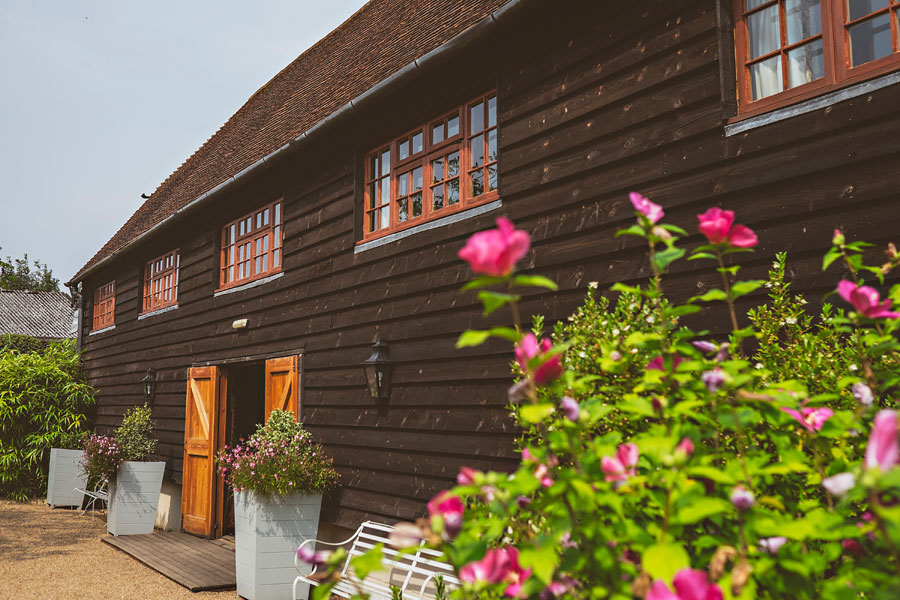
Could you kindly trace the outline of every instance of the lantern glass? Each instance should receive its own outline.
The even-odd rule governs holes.
[[[364,371],[368,389],[373,398],[385,399],[390,397],[390,389],[391,362],[388,353],[387,344],[381,340],[377,340],[373,345],[373,351],[370,357],[363,362]]]

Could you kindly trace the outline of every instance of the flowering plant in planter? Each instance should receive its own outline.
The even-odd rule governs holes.
[[[515,273],[514,264],[529,250],[528,234],[499,219],[498,229],[472,237],[460,254],[480,276],[465,286],[476,290],[487,315],[508,306],[515,323],[462,334],[457,346],[476,346],[492,336],[512,343],[520,380],[509,390],[511,408],[522,430],[520,466],[511,474],[462,469],[455,488],[443,491],[428,506],[428,516],[404,530],[403,547],[420,538],[443,550],[464,585],[452,593],[459,598],[635,598],[659,600],[895,598],[900,587],[900,451],[896,394],[900,383],[899,286],[894,284],[885,298],[872,286],[900,264],[897,251],[890,245],[884,264],[866,264],[867,243],[849,241],[837,230],[822,265],[826,270],[842,263],[845,274],[835,280],[835,305],[826,304],[816,319],[806,313],[806,300],[790,291],[785,279],[785,255],[778,255],[767,280],[740,280],[736,257],[757,245],[757,233],[735,221],[734,212],[713,208],[697,216],[701,244],[689,253],[678,244],[689,232],[662,222],[663,208],[639,194],[630,195],[638,220],[619,234],[638,237],[648,250],[649,285],[614,284],[617,300],[599,297],[591,284],[585,304],[544,338],[542,318],[535,317],[529,333],[519,319],[519,306],[527,285],[555,289],[553,281]],[[678,305],[665,297],[666,273],[681,260],[709,261],[720,284]],[[719,339],[684,325],[692,314],[719,306],[731,332]],[[737,308],[765,289],[769,300],[743,315]],[[326,598],[333,581],[316,589],[315,598]],[[321,559],[336,568],[342,556]]]
[[[281,496],[298,493],[321,493],[338,484],[339,476],[332,465],[332,460],[325,454],[320,445],[312,441],[310,435],[289,411],[273,410],[265,424],[259,425],[256,432],[246,440],[233,447],[227,446],[216,456],[220,473],[225,476],[236,492],[250,490],[264,497]]]
[[[99,481],[109,481],[114,479],[118,466],[124,461],[119,446],[113,437],[94,433],[85,435],[83,442],[84,458],[81,466],[89,481],[93,484]]]
[[[84,453],[82,467],[90,482],[96,482],[101,480],[114,481],[119,466],[126,461],[145,461],[154,453],[157,442],[152,433],[151,409],[146,405],[133,407],[124,413],[122,425],[114,431],[112,436],[94,433],[85,435],[82,442]]]

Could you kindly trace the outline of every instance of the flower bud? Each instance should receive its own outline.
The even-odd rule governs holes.
[[[740,511],[745,511],[751,508],[755,503],[755,497],[753,493],[741,485],[737,485],[732,491],[730,495],[730,499],[733,505]]]
[[[836,246],[842,246],[845,242],[845,237],[841,230],[836,228],[833,233],[832,244]]]

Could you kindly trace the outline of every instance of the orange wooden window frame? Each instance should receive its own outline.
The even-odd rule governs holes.
[[[735,121],[760,114],[848,86],[896,70],[900,69],[900,29],[897,22],[900,17],[900,0],[888,0],[888,6],[877,10],[853,21],[849,21],[847,0],[820,0],[820,9],[822,33],[787,45],[785,0],[769,0],[750,10],[746,10],[746,0],[732,0],[735,19],[735,60],[737,75],[738,116],[730,121]],[[850,47],[848,27],[876,17],[885,13],[889,15],[892,41],[892,54],[854,67],[850,64]],[[787,51],[821,37],[823,50],[824,76],[814,81],[791,88],[787,87],[788,70]],[[749,60],[749,41],[747,16],[778,5],[781,46],[777,50]],[[777,55],[781,56],[783,91],[753,101],[749,66]]]
[[[115,281],[112,281],[95,289],[92,316],[92,331],[96,331],[114,325],[115,313]]]
[[[145,266],[144,271],[142,301],[142,314],[177,304],[177,298],[180,258],[179,250],[175,249],[148,262]]]
[[[222,229],[219,271],[219,290],[230,288],[274,274],[282,271],[283,259],[283,200],[279,199],[256,209],[224,225]]]
[[[495,200],[499,197],[498,184],[498,152],[499,144],[497,95],[495,90],[479,95],[460,105],[441,113],[386,143],[381,144],[365,156],[365,175],[363,201],[363,243],[435,219]],[[492,189],[483,183],[481,193],[475,194],[470,185],[472,175],[477,173],[483,182],[492,182]],[[472,128],[477,122],[472,109],[480,106],[483,127],[473,133]],[[422,140],[419,152],[413,152],[412,139],[419,134]],[[442,207],[435,208],[433,198],[438,189],[442,192]],[[420,194],[422,212],[414,214],[415,194]],[[456,172],[450,172],[450,157],[456,155]],[[410,154],[399,160],[401,148],[405,144]],[[454,180],[457,200],[451,204],[451,191]],[[401,204],[403,200],[407,218],[401,222]],[[473,159],[483,156],[482,164],[473,164]],[[381,226],[384,214],[388,215],[386,226]],[[440,139],[434,134],[441,131]]]

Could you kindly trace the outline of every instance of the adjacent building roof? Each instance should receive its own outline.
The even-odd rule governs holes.
[[[455,37],[510,0],[371,0],[341,25],[301,55],[252,96],[210,139],[167,178],[104,246],[72,279],[77,281],[86,271],[195,199],[305,132],[350,101],[409,64]]]
[[[61,292],[41,292],[0,290],[0,334],[22,334],[41,339],[60,339],[73,337],[73,327],[74,313],[69,296]]]

